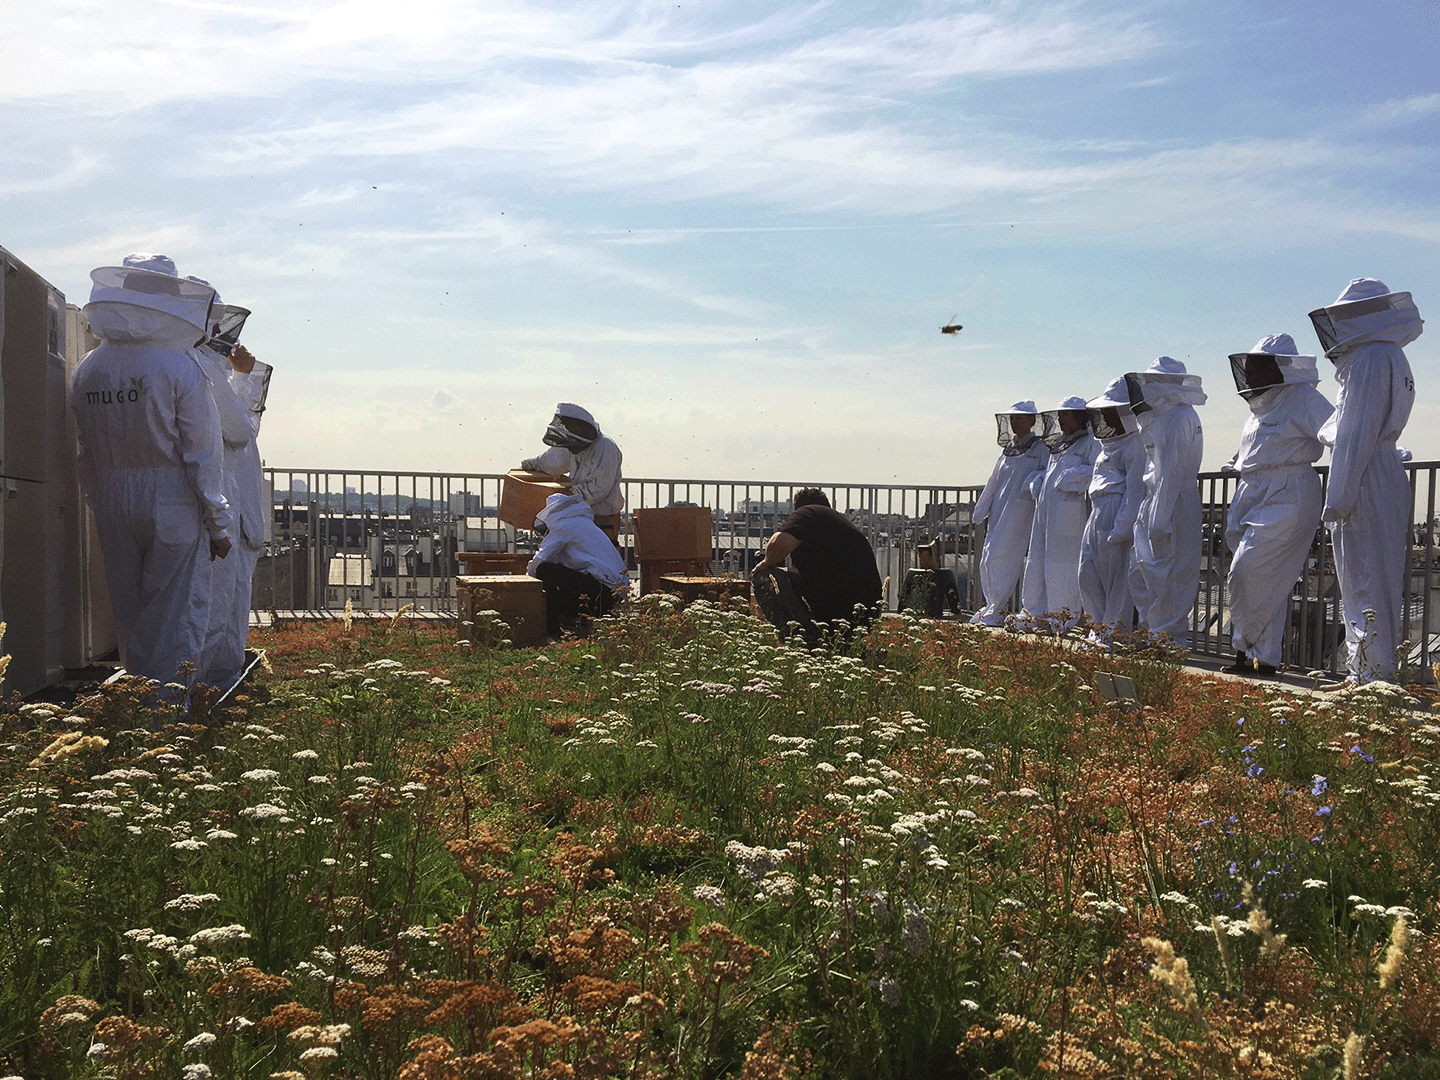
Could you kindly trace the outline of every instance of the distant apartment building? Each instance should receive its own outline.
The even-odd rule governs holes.
[[[468,516],[457,519],[455,523],[457,550],[476,552],[505,552],[515,550],[516,528],[494,516]]]
[[[483,517],[486,509],[483,504],[482,496],[465,491],[451,492],[448,498],[448,509],[451,517],[456,518]]]
[[[360,608],[374,607],[375,590],[370,556],[362,553],[340,552],[331,556],[328,564],[327,587],[327,602],[332,605],[342,605],[347,601]]]

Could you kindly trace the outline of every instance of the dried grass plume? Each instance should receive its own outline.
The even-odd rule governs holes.
[[[1152,952],[1156,961],[1149,971],[1150,977],[1165,987],[1175,1001],[1187,1012],[1197,1016],[1199,1012],[1199,1002],[1193,981],[1188,971],[1188,962],[1185,958],[1176,956],[1172,944],[1164,939],[1149,937],[1142,939],[1141,944]]]
[[[1353,1031],[1346,1040],[1343,1053],[1343,1080],[1359,1080],[1362,1055],[1365,1039]]]
[[[1397,914],[1393,925],[1387,950],[1378,971],[1380,989],[1387,990],[1398,980],[1405,956],[1409,941],[1408,923],[1405,914],[1402,912]]]

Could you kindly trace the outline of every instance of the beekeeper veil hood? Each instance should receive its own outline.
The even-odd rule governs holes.
[[[1299,355],[1292,337],[1288,333],[1263,337],[1249,352],[1232,354],[1229,358],[1238,393],[1248,400],[1263,394],[1272,387],[1282,385],[1305,384],[1314,385],[1319,382],[1316,358],[1312,355]]]
[[[1043,414],[1044,430],[1042,437],[1052,453],[1058,453],[1088,432],[1088,418],[1085,399],[1078,396],[1071,396],[1062,400],[1056,409],[1048,410]]]
[[[563,448],[577,454],[590,447],[599,437],[600,431],[593,417],[586,409],[571,403],[560,403],[543,437],[543,441],[546,445]]]
[[[177,277],[174,261],[163,255],[133,254],[125,258],[120,266],[99,267],[91,272],[92,290],[85,312],[93,332],[105,341],[159,341],[169,344],[193,344],[205,334],[215,291],[206,283]]]
[[[1206,401],[1199,376],[1187,373],[1185,364],[1173,358],[1161,355],[1143,372],[1126,373],[1125,378],[1132,411],[1138,416],[1147,411],[1167,409],[1179,405],[1199,406]]]
[[[202,345],[222,356],[229,357],[235,348],[246,320],[251,313],[249,309],[223,303],[217,290],[214,296],[209,315],[209,335]],[[191,276],[185,280],[209,286],[204,279]]]
[[[1038,420],[1038,412],[1034,400],[1022,400],[1016,402],[1007,410],[994,414],[997,425],[997,443],[1002,447],[1009,447],[1016,442],[1011,418],[1018,416],[1031,418],[1031,433],[1033,433],[1033,426]],[[1028,442],[1028,433],[1019,442]]]
[[[1333,304],[1311,311],[1309,315],[1326,356],[1333,361],[1360,344],[1376,341],[1390,342],[1402,348],[1420,336],[1424,324],[1409,292],[1390,292],[1387,286],[1377,279],[1361,278],[1352,281]]]
[[[227,355],[233,352],[246,321],[251,313],[249,309],[236,305],[217,303],[216,309],[212,314],[211,321],[213,329],[209,345],[222,351]]]
[[[1120,438],[1137,431],[1138,427],[1131,408],[1129,394],[1125,378],[1121,376],[1111,381],[1101,396],[1086,403],[1090,429],[1095,436],[1103,441]]]

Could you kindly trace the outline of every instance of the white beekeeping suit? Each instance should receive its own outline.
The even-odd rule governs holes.
[[[1080,616],[1082,607],[1078,576],[1080,546],[1089,512],[1087,495],[1100,446],[1089,432],[1085,398],[1074,396],[1064,399],[1056,409],[1044,413],[1044,439],[1052,454],[1044,472],[1029,481],[1036,503],[1022,588],[1023,611],[1031,619],[1068,612],[1072,622]]]
[[[1110,632],[1127,632],[1133,624],[1134,604],[1130,587],[1135,523],[1144,492],[1145,454],[1123,376],[1110,382],[1104,395],[1087,403],[1092,429],[1100,444],[1088,492],[1092,507],[1080,546],[1079,583],[1084,614]]]
[[[123,664],[129,672],[163,682],[175,680],[182,664],[200,665],[211,603],[212,569],[230,548],[232,515],[224,495],[220,422],[204,373],[190,349],[205,334],[214,291],[207,286],[178,278],[172,261],[163,256],[135,255],[118,267],[101,267],[92,272],[93,289],[85,313],[91,329],[103,342],[76,367],[70,396],[80,439],[80,476],[96,518]]]
[[[619,514],[625,504],[620,484],[622,457],[619,447],[601,432],[592,415],[581,406],[560,402],[542,440],[550,447],[539,456],[522,460],[521,469],[553,475],[568,475],[572,494],[580,495],[592,509],[599,525],[605,528],[605,520]]]
[[[990,626],[1002,625],[1024,568],[1035,507],[1029,480],[1043,471],[1051,455],[1035,429],[1039,418],[1034,401],[1017,401],[1009,410],[996,414],[997,440],[1003,448],[989,479],[971,514],[975,527],[988,522],[979,568],[984,604],[972,617],[971,623]]]
[[[217,295],[211,318],[211,335],[195,352],[206,374],[221,422],[226,496],[236,520],[236,542],[225,568],[216,570],[213,603],[200,678],[214,686],[229,687],[240,674],[245,664],[245,648],[248,637],[253,576],[265,535],[265,518],[263,474],[257,439],[272,367],[257,361],[249,373],[237,370],[230,359],[249,310],[220,303]]]
[[[596,527],[593,513],[581,496],[558,494],[549,497],[536,519],[537,526],[543,529],[543,540],[525,571],[533,577],[542,563],[557,563],[590,576],[618,592],[628,588],[629,580],[622,557],[608,537]]]
[[[1321,440],[1332,446],[1331,466],[1322,516],[1332,533],[1345,622],[1350,679],[1357,681],[1393,678],[1402,627],[1410,490],[1396,442],[1408,420],[1414,401],[1414,379],[1403,348],[1421,334],[1423,323],[1408,292],[1393,293],[1378,279],[1355,279],[1335,303],[1310,314],[1327,357],[1333,361],[1340,386],[1335,412],[1321,433]]]
[[[1144,493],[1134,530],[1134,568],[1129,581],[1141,627],[1155,634],[1168,634],[1179,648],[1189,648],[1189,618],[1196,599],[1201,562],[1202,516],[1197,474],[1203,457],[1203,435],[1195,407],[1206,401],[1199,376],[1188,374],[1182,362],[1162,355],[1144,372],[1129,373],[1125,377],[1145,454]]]
[[[1229,356],[1238,391],[1252,410],[1242,431],[1239,449],[1227,467],[1241,474],[1227,519],[1226,540],[1232,554],[1228,591],[1236,660],[1228,670],[1240,674],[1273,674],[1280,662],[1283,637],[1288,623],[1289,599],[1313,543],[1321,518],[1321,483],[1313,465],[1323,451],[1317,434],[1334,409],[1317,389],[1316,357],[1298,354],[1291,335],[1283,334],[1264,337],[1250,352]]]

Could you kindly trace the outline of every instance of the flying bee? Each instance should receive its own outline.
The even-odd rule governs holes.
[[[954,335],[964,328],[954,320],[958,317],[958,312],[952,318],[947,325],[941,327],[941,334]]]

